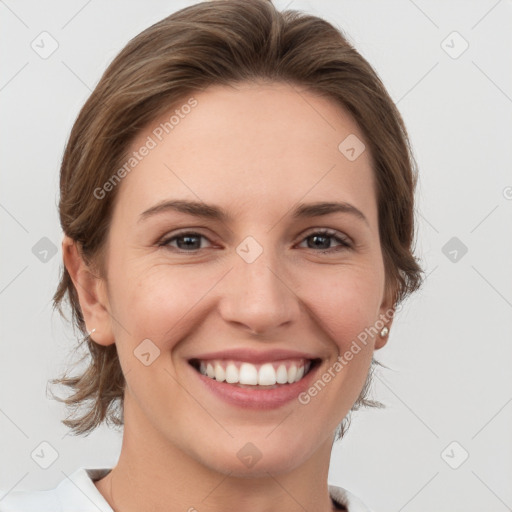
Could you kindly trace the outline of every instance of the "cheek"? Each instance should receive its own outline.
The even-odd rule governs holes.
[[[201,309],[200,303],[207,295],[219,278],[218,272],[206,269],[200,271],[192,265],[187,266],[181,265],[158,264],[148,267],[133,266],[129,268],[120,265],[110,278],[112,285],[112,313],[123,327],[115,326],[117,341],[128,336],[135,345],[147,338],[153,341],[163,350],[167,350],[175,344],[185,332],[195,314],[195,309]]]
[[[336,275],[319,272],[315,275],[309,274],[307,288],[305,282],[300,288],[309,292],[302,297],[316,314],[318,325],[325,330],[328,337],[336,343],[340,352],[345,351],[358,336],[376,322],[380,303],[380,294],[382,290],[382,276],[368,268],[347,268],[337,271]]]

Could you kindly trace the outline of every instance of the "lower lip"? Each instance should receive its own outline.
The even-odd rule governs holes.
[[[220,382],[203,375],[191,366],[192,370],[195,374],[206,387],[218,397],[235,406],[250,409],[272,409],[277,408],[295,399],[309,387],[319,367],[318,362],[300,381],[290,384],[284,384],[272,389],[263,389],[242,387],[224,382]]]

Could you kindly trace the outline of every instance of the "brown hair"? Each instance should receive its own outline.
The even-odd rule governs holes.
[[[351,114],[363,132],[373,158],[376,181],[380,236],[386,275],[386,284],[397,304],[420,286],[422,271],[413,255],[414,223],[413,203],[417,172],[406,130],[399,112],[372,67],[351,45],[339,30],[321,18],[294,11],[278,12],[269,0],[217,0],[201,3],[182,9],[148,28],[131,40],[111,63],[77,117],[66,146],[61,167],[59,212],[63,232],[75,241],[84,259],[102,275],[102,252],[107,236],[117,188],[113,189],[100,201],[95,192],[112,178],[113,171],[121,166],[130,143],[142,128],[188,96],[211,85],[225,85],[261,79],[303,86],[340,104]],[[61,311],[65,297],[69,300],[73,324],[82,333],[91,361],[85,372],[76,377],[64,376],[51,382],[68,386],[74,393],[65,399],[55,398],[76,411],[87,401],[92,402],[81,417],[62,421],[76,434],[88,434],[105,420],[119,426],[123,424],[123,397],[125,382],[118,358],[115,344],[106,347],[95,343],[87,333],[77,293],[67,270],[63,266],[60,282],[54,297],[54,307]],[[372,365],[365,385],[353,408],[382,405],[365,398],[369,388]],[[349,422],[348,416],[337,430],[340,438]]]

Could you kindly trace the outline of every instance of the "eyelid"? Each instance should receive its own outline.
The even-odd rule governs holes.
[[[356,246],[353,240],[346,234],[335,229],[322,227],[311,228],[311,229],[300,235],[300,240],[298,244],[304,243],[305,240],[314,235],[324,236],[332,239],[338,242],[339,246],[330,247],[326,249],[305,248],[315,253],[326,254],[337,254],[342,251],[347,251],[354,250]]]
[[[304,238],[314,234],[320,233],[338,238],[350,245],[353,246],[354,244],[353,240],[347,235],[343,232],[341,232],[332,228],[319,227],[309,228],[305,233],[301,234],[301,237]]]
[[[168,244],[175,239],[185,235],[193,235],[208,240],[211,244],[215,243],[211,240],[212,237],[201,232],[201,228],[183,228],[183,229],[169,233],[167,233],[158,239],[157,244],[159,246],[164,246]],[[191,251],[181,251],[184,252],[193,252]]]

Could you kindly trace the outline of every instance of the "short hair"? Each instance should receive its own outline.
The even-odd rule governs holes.
[[[133,38],[112,61],[78,115],[67,142],[61,165],[59,214],[63,232],[75,241],[84,260],[104,276],[103,254],[118,187],[112,186],[100,201],[97,192],[123,164],[129,145],[145,126],[194,93],[214,85],[224,85],[263,80],[300,86],[325,97],[346,109],[360,127],[373,159],[379,227],[387,290],[391,291],[395,305],[421,286],[422,271],[413,253],[414,231],[414,193],[417,177],[416,166],[402,117],[375,71],[350,43],[341,31],[322,18],[291,10],[279,12],[270,0],[216,0],[199,3],[180,10],[154,24]],[[123,406],[125,383],[115,344],[105,347],[94,342],[87,332],[76,289],[67,270],[63,266],[58,287],[53,297],[54,307],[64,314],[62,307],[67,298],[71,309],[72,322],[81,334],[80,346],[85,342],[90,363],[80,375],[72,377],[65,375],[51,383],[67,386],[73,393],[64,399],[56,397],[76,413],[84,406],[87,410],[75,418],[69,417],[62,422],[76,434],[88,434],[104,421],[117,426],[123,425]],[[366,382],[352,410],[365,406],[382,406],[379,402],[367,399],[374,364],[381,364],[373,360]],[[337,430],[337,439],[342,436],[350,421],[350,411]]]

